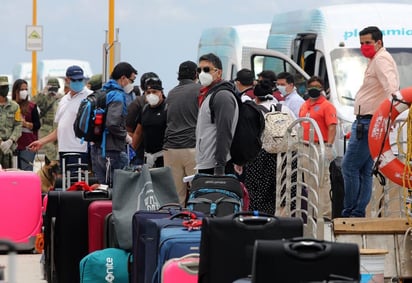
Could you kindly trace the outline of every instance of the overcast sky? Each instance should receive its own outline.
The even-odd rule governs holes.
[[[121,43],[121,60],[130,62],[139,72],[138,79],[143,72],[153,71],[159,74],[167,91],[176,84],[178,64],[188,59],[197,62],[197,50],[199,38],[202,30],[212,27],[262,23],[270,23],[276,13],[302,8],[315,7],[326,4],[336,4],[354,2],[384,2],[382,1],[364,1],[302,0],[285,1],[275,0],[165,0],[116,0],[115,5],[115,27],[119,29],[119,39]],[[105,32],[108,28],[108,0],[37,0],[37,24],[43,26],[44,48],[38,55],[38,60],[65,58],[87,60],[91,62],[93,73],[102,73],[102,45],[105,39]],[[31,61],[31,52],[25,51],[25,37],[26,25],[32,25],[32,0],[1,0],[1,15],[0,19],[1,33],[0,73],[11,73],[15,64],[19,62]],[[409,0],[395,2],[411,3]]]

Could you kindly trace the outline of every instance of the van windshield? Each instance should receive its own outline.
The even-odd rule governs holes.
[[[331,57],[335,82],[336,82],[336,90],[340,103],[344,105],[353,106],[355,97],[363,81],[365,71],[368,61],[361,53],[359,48],[353,49],[341,48],[343,49],[336,49],[331,52]],[[412,76],[408,75],[408,71],[412,70],[412,48],[387,48],[388,52],[390,52],[397,64],[400,80],[400,87],[401,89],[412,85]]]

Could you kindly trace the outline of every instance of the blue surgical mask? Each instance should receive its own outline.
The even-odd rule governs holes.
[[[70,86],[69,84],[70,89],[71,89],[75,92],[77,93],[78,92],[82,91],[85,85],[84,81],[83,80],[81,81],[70,81]]]
[[[287,95],[286,88],[286,86],[278,85],[277,87],[283,97]]]

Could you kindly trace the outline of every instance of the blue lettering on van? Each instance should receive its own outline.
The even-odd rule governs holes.
[[[383,36],[412,36],[412,29],[402,28],[398,29],[386,29],[382,30],[382,32]],[[349,39],[349,38],[358,37],[359,35],[359,30],[357,29],[355,29],[351,31],[345,31],[343,36],[345,41]]]

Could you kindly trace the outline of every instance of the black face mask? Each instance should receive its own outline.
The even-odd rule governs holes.
[[[321,94],[321,89],[317,88],[309,88],[308,90],[308,94],[310,98],[318,98]]]
[[[6,97],[9,91],[9,86],[0,86],[0,96],[5,97]]]

